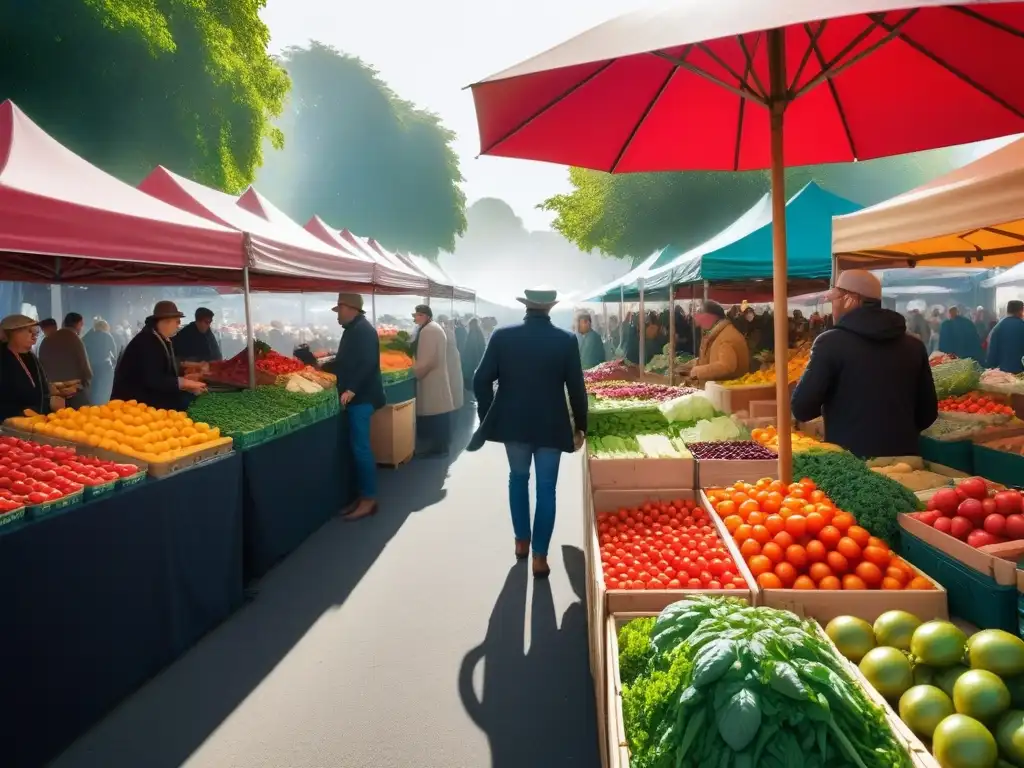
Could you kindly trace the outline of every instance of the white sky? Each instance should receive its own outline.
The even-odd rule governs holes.
[[[439,114],[447,126],[458,134],[457,144],[469,204],[482,197],[498,197],[507,201],[529,229],[547,229],[552,216],[534,208],[542,199],[569,189],[567,170],[560,166],[513,159],[478,157],[479,143],[471,94],[463,87],[556,44],[577,33],[617,15],[646,4],[646,0],[519,0],[513,4],[474,0],[407,0],[348,3],[335,0],[270,0],[262,16],[272,33],[271,49],[276,52],[289,45],[303,45],[312,38],[359,57],[379,70],[383,78],[399,95]]]

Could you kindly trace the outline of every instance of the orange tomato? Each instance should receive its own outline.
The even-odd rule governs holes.
[[[807,528],[806,519],[804,516],[798,514],[792,516],[786,520],[786,531],[795,538],[801,538],[806,532]]]
[[[746,519],[751,513],[756,513],[760,512],[760,505],[755,499],[748,499],[739,504],[738,510],[738,514]]]
[[[851,525],[846,532],[847,536],[852,539],[862,548],[867,547],[869,544],[871,536],[867,530],[860,526],[856,525]]]
[[[811,564],[808,572],[810,577],[817,583],[828,577],[832,576],[832,571],[824,562],[816,562]]]
[[[863,556],[864,560],[877,566],[884,571],[888,569],[892,556],[890,551],[886,548],[869,545],[863,549]]]
[[[885,577],[897,581],[901,586],[901,587],[909,582],[910,578],[906,572],[900,568],[889,565],[885,572]]]
[[[747,518],[747,522],[752,525],[763,525],[766,517],[763,513],[759,511],[752,511],[748,514]]]
[[[855,525],[856,521],[852,514],[845,512],[841,512],[833,517],[832,525],[841,531],[845,533],[851,526]]]
[[[784,549],[795,543],[794,537],[787,531],[782,531],[774,536],[773,541]]]
[[[737,507],[750,498],[745,492],[740,491],[736,491],[730,497],[733,503],[737,505]]]
[[[778,513],[781,508],[781,501],[777,494],[769,493],[765,499],[760,501],[762,511],[766,514],[770,515]]]
[[[810,513],[806,516],[806,533],[812,536],[816,536],[826,525],[826,520],[819,512],[815,511]]]
[[[791,498],[806,499],[808,494],[808,490],[798,483],[793,483],[788,487],[787,492]]]
[[[884,575],[881,569],[873,563],[864,561],[858,564],[855,569],[855,574],[870,588],[876,588],[880,586],[883,580]]]
[[[754,556],[762,553],[761,545],[755,540],[751,538],[744,541],[740,547],[740,551],[746,561],[747,560]]]
[[[782,502],[782,506],[795,512],[802,511],[805,504],[804,499],[791,496],[787,496]]]
[[[827,576],[818,583],[818,588],[821,590],[840,590],[842,586],[840,579],[835,576]]]
[[[834,550],[843,536],[841,532],[836,526],[828,525],[820,531],[817,537],[825,546],[828,550]]]
[[[772,536],[766,527],[762,525],[753,525],[751,533],[751,537],[763,545],[764,544],[772,540]]]
[[[835,575],[841,575],[847,573],[850,568],[848,561],[843,555],[838,552],[829,552],[826,559],[826,562]]]
[[[716,508],[717,513],[723,518],[729,516],[735,515],[737,511],[737,505],[730,500],[721,500],[718,504]]]
[[[851,538],[847,537],[843,537],[838,543],[836,547],[836,551],[841,554],[849,560],[854,561],[859,561],[862,555],[861,547]]]
[[[807,477],[802,477],[799,482],[802,487],[809,491],[814,491],[817,487],[816,483],[811,478]]]
[[[929,579],[922,576],[918,576],[913,578],[905,588],[912,590],[933,590],[934,586]]]
[[[771,572],[766,572],[757,576],[757,584],[763,589],[780,589],[784,586],[778,576]]]
[[[762,549],[761,554],[767,557],[775,564],[782,562],[785,556],[785,550],[777,544],[773,542],[768,542]]]
[[[769,484],[768,489],[773,492],[780,493],[784,490],[785,486],[780,480],[774,480]]]
[[[823,543],[817,540],[810,540],[805,547],[808,556],[808,560],[812,563],[817,563],[824,562],[827,557],[828,551]]]
[[[826,494],[820,490],[813,490],[809,496],[809,499],[816,504],[825,501],[827,498]]]
[[[798,575],[796,568],[791,564],[786,561],[775,566],[774,572],[786,588],[791,588]]]
[[[797,544],[795,544],[788,547],[785,552],[786,560],[792,565],[799,570],[804,569],[808,563],[808,558],[807,553],[804,547]]]
[[[779,515],[773,514],[767,517],[764,522],[765,526],[773,536],[786,529],[786,520]]]
[[[739,526],[743,524],[743,519],[738,515],[729,515],[723,519],[723,524],[730,533],[734,533]]]
[[[813,590],[817,589],[817,585],[808,575],[801,575],[796,578],[793,584],[793,589],[802,590]]]
[[[753,528],[747,524],[742,524],[733,532],[733,536],[736,541],[741,543],[751,537]]]
[[[748,565],[752,574],[756,576],[772,571],[774,565],[770,559],[763,555],[755,555],[748,560]]]
[[[882,579],[881,588],[883,590],[903,590],[903,584],[897,579],[886,576]]]
[[[883,540],[877,537],[871,536],[868,542],[868,546],[879,547],[888,550],[889,548],[888,544]]]
[[[844,590],[863,590],[867,588],[867,586],[861,578],[855,575],[847,574],[842,579],[842,585]]]

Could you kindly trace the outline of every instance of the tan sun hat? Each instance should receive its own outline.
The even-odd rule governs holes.
[[[364,312],[362,295],[355,293],[343,293],[338,293],[337,305],[332,308],[332,311],[338,311],[341,306],[347,306],[360,312]]]
[[[174,302],[167,300],[157,301],[154,307],[153,311],[148,320],[153,321],[174,318],[184,318],[185,316],[178,308]]]
[[[0,322],[0,330],[6,332],[10,332],[28,328],[34,327],[39,325],[39,321],[22,314],[13,314],[3,318]]]

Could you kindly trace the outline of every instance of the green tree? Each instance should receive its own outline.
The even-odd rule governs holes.
[[[279,148],[284,137],[269,121],[280,112],[289,86],[287,75],[266,52],[270,34],[258,15],[266,0],[6,0],[0,3],[0,99],[12,99],[41,127],[78,154],[129,183],[136,183],[158,164],[225,191],[240,191],[251,181],[262,160],[264,139]]]
[[[573,191],[546,199],[539,207],[557,214],[553,227],[581,249],[620,258],[642,258],[669,244],[686,249],[702,242],[730,224],[760,198],[770,188],[768,172],[712,172],[619,174],[617,175],[571,167],[569,174]],[[793,194],[809,181],[815,181],[830,191],[862,205],[870,205],[910,189],[956,166],[954,150],[941,150],[853,164],[824,165],[789,169],[786,176],[787,195]]]
[[[435,258],[440,250],[454,251],[456,236],[465,231],[465,197],[459,185],[462,181],[458,159],[451,145],[455,135],[443,126],[438,117],[398,97],[370,66],[329,46],[314,41],[307,47],[287,48],[281,59],[294,85],[284,114],[278,124],[289,139],[284,150],[269,157],[258,178],[258,188],[300,223],[316,213],[335,226],[373,237],[389,248]]]

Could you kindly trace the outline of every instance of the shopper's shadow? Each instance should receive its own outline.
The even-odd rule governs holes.
[[[464,657],[457,681],[462,702],[471,718],[487,735],[492,753],[492,768],[559,768],[569,766],[591,768],[600,764],[597,737],[593,686],[588,665],[587,636],[583,553],[576,547],[563,547],[563,560],[577,599],[563,614],[560,629],[557,623],[551,588],[547,581],[534,580],[528,651],[524,651],[527,582],[529,578],[529,563],[521,562],[512,567],[490,617],[485,641]],[[483,663],[483,684],[479,696],[474,685],[474,671]]]

